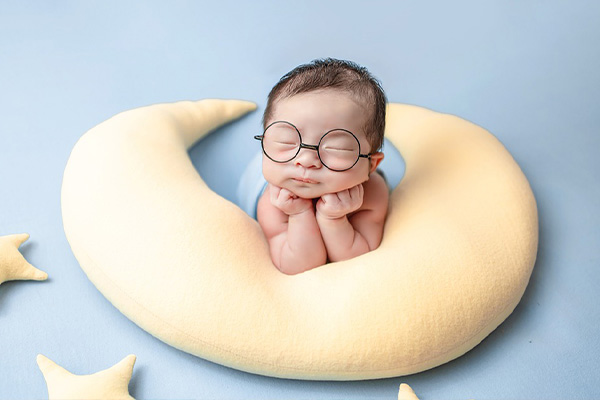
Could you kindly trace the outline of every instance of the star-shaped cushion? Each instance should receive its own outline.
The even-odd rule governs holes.
[[[26,261],[22,255],[18,250],[19,246],[29,238],[29,234],[15,234],[0,237],[0,284],[7,281],[14,280],[46,280],[48,276],[45,272],[39,270]]]
[[[46,357],[40,354],[37,358],[38,365],[43,374],[47,384],[49,400],[56,399],[124,399],[133,400],[128,391],[128,387],[132,374],[134,364],[136,359],[136,355],[129,355],[115,365],[105,370],[89,375],[75,375],[55,363]]]

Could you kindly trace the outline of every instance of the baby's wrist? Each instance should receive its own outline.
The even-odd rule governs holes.
[[[339,221],[343,221],[347,219],[347,214],[339,215],[328,215],[321,212],[320,213],[317,209],[316,216],[318,219],[325,220],[333,222]]]
[[[302,209],[298,211],[287,213],[287,215],[291,217],[292,216],[299,216],[301,215],[312,211],[312,207],[308,207],[304,209]]]

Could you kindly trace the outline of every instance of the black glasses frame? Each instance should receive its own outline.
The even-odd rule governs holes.
[[[274,121],[265,128],[262,135],[257,135],[253,138],[261,141],[261,146],[264,155],[272,161],[278,163],[286,163],[296,158],[302,148],[316,151],[319,159],[322,165],[331,170],[337,172],[341,172],[349,170],[354,167],[361,158],[371,159],[373,153],[363,154],[360,153],[361,149],[360,143],[358,139],[351,131],[341,128],[332,129],[324,133],[317,145],[311,145],[303,143],[301,133],[295,125],[287,121]],[[337,131],[343,131],[349,133],[356,141],[358,145],[358,155],[354,163],[350,167],[343,169],[335,169],[328,166],[322,160],[319,149],[322,141],[328,134]],[[290,158],[288,160],[282,161],[275,160],[269,156],[265,150],[263,140],[266,132],[270,127],[277,123],[284,123],[293,127],[299,136],[300,144],[295,154]]]

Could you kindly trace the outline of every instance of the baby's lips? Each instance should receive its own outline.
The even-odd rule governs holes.
[[[312,179],[304,177],[297,177],[292,179],[305,183],[311,184],[315,184],[319,182]]]

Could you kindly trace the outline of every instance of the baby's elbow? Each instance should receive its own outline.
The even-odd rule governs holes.
[[[321,266],[326,264],[327,260],[326,254],[321,257],[320,256],[316,257],[315,256],[311,257],[295,257],[288,259],[281,257],[280,261],[274,263],[278,270],[283,273],[287,275],[296,275]]]
[[[369,249],[368,252],[376,250],[381,244],[383,237],[383,232],[381,231],[382,232],[378,232],[369,238],[367,240],[367,244]]]
[[[298,268],[294,268],[293,266],[276,265],[279,271],[286,275],[296,275],[305,271],[305,269]]]
[[[286,264],[276,265],[279,271],[286,275],[296,275],[307,271],[321,266],[325,264],[327,260],[323,260],[325,261],[319,263],[301,264],[295,264],[297,265],[292,264],[284,265]]]

